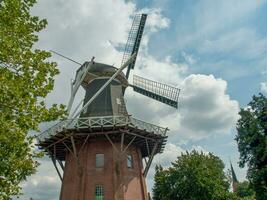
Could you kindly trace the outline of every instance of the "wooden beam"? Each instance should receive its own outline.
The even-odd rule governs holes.
[[[121,151],[123,151],[124,137],[125,133],[122,133],[121,138]]]
[[[150,155],[150,152],[148,143],[147,139],[145,139],[146,143],[147,151],[148,155]]]
[[[52,161],[57,172],[62,183],[63,179],[56,164],[56,161],[54,157],[55,156],[51,156]]]
[[[71,136],[73,134],[71,134],[65,137],[60,140],[56,141],[56,142],[51,144],[47,147],[44,147],[47,149],[52,146],[62,141],[63,141]]]
[[[151,164],[155,154],[158,144],[159,143],[155,143],[155,144],[152,151],[150,157],[149,155],[149,159],[146,166],[143,175],[144,173],[144,177],[146,177]]]
[[[85,140],[80,149],[78,155],[80,152],[84,147],[88,140],[90,136],[90,134],[88,134]]]
[[[64,143],[66,142],[62,142],[65,146],[70,152],[73,156],[75,156],[71,149]]]
[[[58,162],[61,167],[61,168],[63,171],[64,172],[65,167],[60,159],[59,161],[58,159]]]
[[[119,151],[110,138],[106,133],[105,135],[106,137],[111,144],[114,149],[118,152],[119,152]]]
[[[154,141],[155,143],[156,141],[156,140],[152,138],[147,137],[137,134],[127,131],[126,131],[122,129],[120,131],[130,135],[132,135],[142,138]]]
[[[56,159],[56,144],[52,147],[54,147],[54,156]]]
[[[73,136],[71,136],[71,141],[73,149],[74,154],[78,168],[80,167],[80,163],[79,158],[77,152],[76,145],[75,147],[75,142]]]
[[[147,160],[145,156],[144,158],[146,166],[147,164]]]
[[[73,136],[71,136],[71,142],[73,150],[75,156],[77,157],[77,152],[74,140]]]
[[[128,148],[132,143],[135,139],[136,137],[135,135],[132,140],[131,140],[123,151],[122,154],[124,154]]]

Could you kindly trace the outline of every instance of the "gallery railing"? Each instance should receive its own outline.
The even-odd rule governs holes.
[[[100,117],[93,117],[81,118],[69,119],[61,121],[40,134],[37,137],[39,141],[40,142],[44,141],[54,135],[67,129],[79,129],[88,128],[92,129],[99,128],[118,127],[122,127],[126,126],[139,129],[142,130],[163,136],[165,136],[168,129],[139,120],[129,116],[104,116]]]

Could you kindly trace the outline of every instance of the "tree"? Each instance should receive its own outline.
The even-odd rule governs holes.
[[[258,96],[254,96],[251,102],[249,103],[247,108],[241,110],[238,114],[242,117],[238,120],[237,127],[237,131],[236,140],[238,145],[238,149],[240,154],[240,161],[239,163],[240,167],[244,167],[247,163],[248,169],[247,176],[253,188],[256,193],[256,199],[261,200],[267,199],[267,99],[264,95],[260,94]]]
[[[156,171],[154,179],[155,184],[153,188],[154,200],[194,200],[198,199],[207,200],[229,200],[239,199],[233,194],[228,192],[229,182],[226,175],[223,170],[224,166],[223,162],[216,156],[210,153],[209,154],[199,153],[194,150],[191,153],[187,152],[178,157],[176,161],[172,163],[172,166],[167,169],[164,169],[160,166],[156,166]]]
[[[169,172],[168,170],[164,170],[161,165],[156,165],[155,170],[154,182],[153,193],[153,199],[157,200],[161,199],[163,200],[168,198],[164,195],[168,194],[169,190],[172,187],[169,184],[171,183],[167,181],[168,174]]]
[[[44,103],[44,99],[53,88],[54,78],[59,72],[56,68],[56,63],[46,61],[51,56],[49,52],[33,48],[33,46],[38,40],[37,33],[46,27],[46,20],[40,20],[38,17],[30,15],[30,9],[36,2],[36,0],[2,0],[0,3],[0,199],[6,200],[11,199],[11,196],[20,194],[20,190],[19,183],[27,178],[26,177],[34,173],[38,164],[35,159],[39,154],[34,150],[33,139],[35,138],[27,135],[29,130],[38,130],[38,126],[40,122],[54,120],[65,113],[63,105],[53,105],[48,109]]]
[[[250,200],[250,199],[252,200],[256,198],[254,198],[255,194],[254,190],[250,187],[250,185],[248,181],[244,181],[239,183],[238,183],[237,187],[237,191],[236,192],[237,196],[243,199]]]

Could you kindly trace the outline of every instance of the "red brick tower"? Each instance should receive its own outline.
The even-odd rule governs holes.
[[[78,112],[74,111],[67,120],[64,120],[42,133],[38,137],[40,149],[44,149],[51,158],[62,182],[60,197],[61,200],[145,200],[149,199],[146,187],[145,178],[153,159],[154,155],[163,151],[167,138],[166,133],[167,129],[135,119],[128,114],[124,99],[124,94],[127,87],[132,86],[134,91],[176,108],[179,94],[179,89],[136,76],[134,76],[133,84],[129,84],[128,80],[130,69],[134,68],[135,59],[138,51],[144,26],[146,15],[143,14],[135,18],[126,47],[123,65],[118,69],[112,66],[100,63],[95,63],[92,58],[91,62],[85,62],[77,71],[75,80],[72,84],[71,96],[68,107],[68,111],[70,112],[76,93],[81,85],[86,92],[82,109]],[[126,53],[131,49],[128,44],[134,44],[132,48],[132,53]],[[126,77],[122,70],[127,67]],[[134,38],[134,42],[130,41]]]

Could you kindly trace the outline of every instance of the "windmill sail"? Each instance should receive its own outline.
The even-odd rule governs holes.
[[[166,104],[173,107],[178,108],[178,101],[180,90],[180,89],[164,84],[147,79],[134,75],[133,78],[133,85],[131,85],[135,91],[146,96],[154,99],[158,101]]]
[[[144,28],[147,16],[147,14],[139,14],[134,17],[133,23],[131,28],[129,34],[125,48],[122,60],[122,66],[129,58],[129,57],[135,53],[138,53],[139,48],[141,40],[143,33]],[[128,66],[126,74],[127,80],[131,69],[134,69],[136,59]]]

